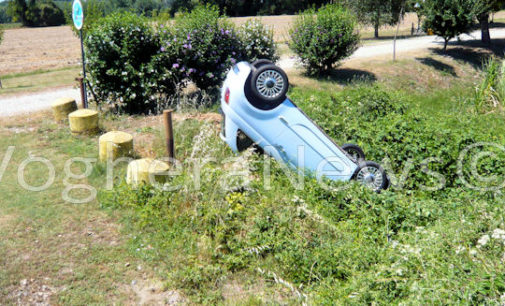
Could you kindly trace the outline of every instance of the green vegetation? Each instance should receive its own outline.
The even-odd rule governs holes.
[[[292,303],[307,302],[316,304],[477,303],[498,303],[505,292],[502,261],[505,245],[502,235],[504,213],[498,204],[504,200],[500,193],[472,191],[453,177],[453,160],[459,145],[462,149],[466,146],[451,137],[469,138],[479,133],[483,139],[504,143],[504,128],[498,121],[493,127],[481,125],[482,120],[495,120],[503,117],[482,117],[472,111],[473,105],[466,101],[463,107],[466,111],[423,113],[424,105],[434,98],[441,104],[456,103],[457,96],[445,102],[436,96],[408,97],[401,91],[386,90],[377,85],[355,84],[336,94],[307,87],[295,87],[290,96],[339,143],[352,140],[365,147],[370,158],[382,157],[387,152],[395,169],[389,173],[398,175],[408,164],[405,158],[413,157],[413,166],[403,187],[396,185],[392,190],[377,194],[354,184],[335,184],[327,182],[334,190],[327,190],[310,178],[305,178],[303,191],[293,187],[297,176],[267,158],[248,152],[236,159],[228,160],[233,156],[220,140],[215,126],[191,120],[180,122],[177,155],[182,162],[182,172],[170,179],[170,184],[160,189],[144,186],[135,190],[121,183],[112,191],[101,191],[100,202],[103,207],[124,213],[130,233],[136,233],[131,249],[141,249],[139,256],[159,267],[167,278],[167,283],[174,284],[194,303],[220,303],[231,282],[242,291],[255,283],[272,282],[278,296],[264,296],[273,285],[261,285],[245,297],[263,296],[258,302],[272,302],[281,299]],[[430,184],[420,162],[429,157],[444,159],[444,164],[437,168],[427,167],[447,176],[446,188],[435,192],[421,190],[420,183]],[[200,188],[196,189],[192,158],[213,160],[201,168]],[[241,177],[229,177],[225,169],[245,171]],[[263,177],[270,164],[269,188],[265,187]],[[489,171],[489,160],[478,166]],[[157,147],[157,153],[163,156],[163,147]],[[162,144],[162,135],[159,131],[158,142]],[[470,93],[461,86],[460,91]],[[450,120],[455,115],[459,120]]]
[[[319,74],[328,73],[333,70],[333,65],[350,56],[357,49],[360,38],[355,30],[356,24],[356,20],[349,11],[338,5],[326,5],[317,11],[313,10],[308,10],[299,16],[294,25],[290,31],[291,38],[290,47],[300,58],[310,73],[315,73]]]
[[[470,30],[474,23],[475,12],[474,9],[475,8],[473,0],[445,0],[441,1],[435,0],[428,0],[423,3],[423,13],[425,17],[423,24],[424,31],[432,30],[437,35],[444,39],[444,51],[446,50],[449,40],[457,36]]]
[[[93,89],[98,98],[100,103],[109,103],[119,111],[131,114],[146,114],[156,111],[157,103],[160,95],[167,96],[174,95],[177,78],[173,76],[171,71],[172,67],[171,63],[159,63],[160,39],[155,35],[154,30],[143,17],[139,17],[131,13],[114,13],[96,23],[94,28],[90,31],[85,41],[85,45],[88,56],[87,68]]]
[[[161,280],[167,290],[177,290],[189,303],[228,304],[300,303],[321,304],[500,304],[504,293],[505,213],[501,206],[503,195],[492,190],[499,185],[496,181],[469,182],[491,189],[483,192],[468,188],[456,173],[455,160],[464,147],[479,141],[505,144],[504,114],[499,111],[483,114],[475,111],[473,76],[478,72],[470,64],[428,54],[441,64],[458,66],[456,76],[433,66],[420,71],[419,61],[408,59],[394,63],[376,61],[370,72],[377,73],[377,83],[344,81],[330,77],[319,80],[293,76],[294,85],[289,96],[338,143],[353,142],[362,146],[370,159],[380,160],[388,168],[394,184],[391,190],[376,194],[356,184],[325,182],[334,189],[328,190],[309,177],[303,178],[304,190],[296,189],[297,176],[271,159],[248,151],[236,158],[219,137],[219,127],[213,114],[177,113],[174,123],[176,150],[181,170],[173,175],[165,188],[142,186],[136,191],[124,184],[125,163],[115,168],[116,187],[112,190],[105,190],[106,164],[95,163],[90,178],[71,182],[90,185],[99,190],[99,200],[85,206],[65,204],[61,199],[64,174],[58,175],[52,188],[39,194],[23,191],[16,182],[17,167],[30,153],[49,158],[59,171],[69,157],[97,157],[96,137],[72,137],[65,126],[51,123],[44,114],[25,119],[7,119],[0,124],[2,157],[9,145],[19,146],[0,184],[5,200],[0,203],[2,213],[0,253],[5,260],[0,265],[0,303],[10,304],[15,299],[9,293],[19,291],[21,279],[47,279],[45,285],[66,290],[55,290],[50,302],[68,304],[137,303],[129,294],[131,283],[144,277]],[[103,130],[124,130],[136,133],[136,152],[142,156],[161,157],[165,155],[163,135],[158,117],[132,117],[103,114]],[[504,152],[491,148],[481,149],[498,155],[480,158],[476,166],[483,178],[503,179]],[[33,185],[44,184],[47,170],[30,164],[24,177]],[[440,179],[423,170],[422,162],[431,157],[440,158],[442,162],[429,162],[426,168],[446,176],[445,188],[435,191],[426,190],[422,186],[435,187]],[[417,84],[411,71],[433,75],[434,83]],[[383,81],[379,72],[387,66],[401,73]],[[198,182],[195,160],[206,159]],[[472,159],[465,160],[464,175],[468,178]],[[240,171],[241,175],[229,176],[229,169]],[[270,180],[263,180],[267,168],[271,174]],[[120,233],[116,230],[115,221],[122,224]],[[36,240],[41,248],[31,252]],[[104,217],[99,208],[110,214]]]
[[[212,92],[224,79],[229,67],[242,60],[254,61],[259,58],[277,59],[273,34],[258,21],[248,23],[238,29],[227,19],[220,15],[218,8],[209,6],[199,6],[191,12],[180,15],[173,24],[152,26],[146,18],[130,13],[115,13],[95,22],[85,40],[85,45],[88,56],[88,69],[91,83],[100,103],[107,103],[114,107],[116,111],[131,114],[140,114],[157,113],[177,100],[180,89],[185,87],[188,81],[192,81],[200,90]]]
[[[364,24],[371,24],[374,28],[374,37],[379,39],[379,28],[384,25],[394,25],[398,23],[405,12],[406,0],[353,0],[348,2],[349,7],[351,7],[358,17],[359,20]]]
[[[476,111],[480,113],[484,113],[503,110],[503,108],[505,101],[505,62],[502,62],[494,58],[490,58],[485,65],[485,69],[484,78],[476,90],[475,102],[476,106]]]
[[[12,19],[7,12],[8,6],[8,2],[6,1],[2,2],[0,2],[0,24],[8,23],[12,22]]]
[[[0,95],[8,94],[23,93],[27,93],[52,88],[64,86],[72,86],[76,84],[75,78],[83,68],[76,66],[78,67],[71,67],[59,69],[44,70],[40,70],[24,73],[19,73],[2,75],[1,78],[3,87],[0,91]]]
[[[37,1],[31,0],[27,2],[24,0],[10,0],[7,13],[12,17],[12,21],[17,21],[23,23],[23,25],[33,27],[56,26],[64,24],[65,22],[64,14],[61,8],[52,0],[47,0]]]

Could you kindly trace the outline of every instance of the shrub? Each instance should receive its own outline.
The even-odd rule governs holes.
[[[175,46],[162,46],[159,38],[146,20],[131,13],[115,13],[96,23],[86,39],[85,44],[88,56],[87,68],[92,86],[99,99],[115,107],[117,111],[123,111],[130,114],[156,112],[159,102],[169,98],[175,91],[180,79],[178,72],[172,68],[179,49]]]
[[[273,36],[273,30],[268,28],[257,19],[248,20],[248,21],[239,28],[239,35],[244,49],[245,57],[251,62],[260,59],[269,59],[275,62],[279,59],[278,55],[276,53],[276,45]]]
[[[312,9],[306,11],[299,16],[290,32],[291,40],[290,47],[300,58],[310,73],[328,73],[336,63],[352,54],[357,48],[360,39],[358,34],[355,33],[356,19],[348,10],[338,5],[331,4],[323,7],[316,11]]]
[[[0,26],[0,45],[2,42],[3,38],[4,30],[2,26]]]
[[[245,55],[242,51],[242,45],[234,27],[227,19],[222,18],[217,7],[208,5],[206,6],[199,6],[189,13],[184,13],[179,16],[176,21],[176,30],[178,34],[177,40],[182,45],[181,62],[179,68],[181,73],[187,73],[189,78],[201,89],[207,89],[219,85],[224,79],[226,73],[230,67],[238,61],[245,59]]]
[[[490,58],[484,67],[484,78],[481,83],[476,87],[475,104],[477,112],[484,113],[490,112],[499,109],[503,109],[503,103],[505,100],[505,62],[501,62],[494,58]]]

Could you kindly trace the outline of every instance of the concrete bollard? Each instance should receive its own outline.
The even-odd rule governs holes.
[[[77,106],[76,101],[72,98],[62,98],[55,100],[52,104],[52,108],[55,121],[60,122],[67,120],[69,114],[77,110]]]
[[[100,161],[104,162],[110,159],[113,161],[121,157],[125,157],[132,156],[133,152],[133,136],[127,133],[119,131],[111,131],[99,137],[99,157]]]
[[[161,183],[165,183],[167,180],[166,172],[169,171],[170,167],[167,163],[160,161],[155,160],[148,158],[142,159],[133,161],[128,165],[127,174],[126,180],[128,184],[133,186],[137,186],[143,183],[150,185],[150,184]]]
[[[75,111],[68,115],[69,119],[70,129],[73,134],[93,134],[98,133],[99,129],[98,122],[99,122],[98,117],[98,112],[93,110],[87,109],[83,109]]]

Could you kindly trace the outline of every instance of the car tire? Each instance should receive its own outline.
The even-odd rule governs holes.
[[[289,81],[285,72],[280,68],[272,64],[268,64],[260,67],[260,68],[253,71],[248,83],[249,92],[253,101],[250,101],[258,108],[264,110],[270,110],[275,108],[281,104],[286,99],[286,95],[289,88]]]
[[[360,162],[366,160],[365,154],[363,150],[358,145],[352,144],[343,144],[341,148],[356,162]]]
[[[379,192],[383,190],[387,189],[389,182],[388,178],[384,169],[378,164],[374,162],[368,161],[364,161],[360,163],[353,176],[352,179],[361,183],[366,186],[371,188],[375,191]]]
[[[257,69],[258,69],[265,65],[271,65],[275,64],[271,61],[267,59],[259,59],[252,63],[252,65],[253,67]]]

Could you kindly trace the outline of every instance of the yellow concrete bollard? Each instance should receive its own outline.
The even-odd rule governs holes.
[[[69,114],[77,110],[77,106],[76,101],[72,98],[62,98],[55,100],[52,104],[52,108],[55,121],[60,122],[61,122],[67,119]]]
[[[104,162],[110,159],[113,161],[121,157],[125,157],[132,156],[133,152],[133,136],[127,133],[119,131],[111,131],[99,137],[99,157],[100,161]]]
[[[81,109],[71,113],[68,117],[69,117],[70,129],[73,134],[94,134],[99,131],[98,120],[98,112],[93,110],[85,109]]]
[[[166,172],[169,171],[170,167],[167,163],[160,161],[147,158],[133,161],[128,165],[126,182],[130,185],[137,186],[143,183],[150,185],[150,184],[161,183],[165,183],[167,180]]]

